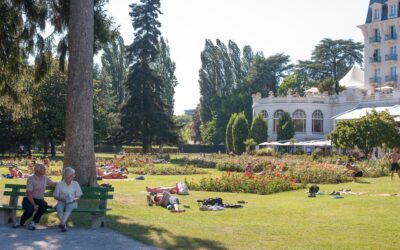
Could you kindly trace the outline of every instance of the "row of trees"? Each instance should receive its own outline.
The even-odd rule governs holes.
[[[51,140],[65,137],[65,152],[64,165],[76,166],[78,181],[83,185],[94,185],[96,180],[94,156],[94,137],[93,128],[96,127],[96,141],[141,142],[146,153],[153,143],[177,142],[176,129],[172,117],[173,93],[177,82],[174,75],[175,65],[169,57],[168,45],[160,36],[158,17],[160,6],[160,0],[142,0],[137,4],[130,5],[135,37],[134,42],[125,50],[122,39],[118,38],[110,44],[119,34],[113,27],[112,19],[107,17],[104,7],[107,0],[89,0],[85,1],[69,0],[67,1],[1,1],[0,6],[2,17],[0,21],[0,46],[4,53],[0,53],[0,95],[1,99],[0,120],[0,129],[18,135],[18,131],[9,129],[18,122],[24,128],[32,127],[36,120],[43,124],[35,126],[37,133],[31,133],[31,138],[47,138]],[[52,76],[50,71],[55,50],[57,52],[62,78],[59,82]],[[102,58],[103,68],[94,71],[92,55],[105,47],[105,52]],[[39,88],[46,97],[38,98],[31,89],[46,84],[46,76],[56,88],[43,87]],[[51,107],[52,111],[47,113],[47,109],[32,111],[40,102],[44,102],[42,106]],[[65,127],[54,129],[53,122],[61,125],[65,121]],[[64,72],[65,61],[68,57],[67,78]],[[54,29],[47,38],[42,35],[52,28]],[[32,56],[36,59],[34,65],[29,63]],[[23,136],[13,136],[21,142]],[[60,107],[51,105],[60,101]],[[93,99],[95,90],[98,95]],[[95,113],[96,119],[92,121]],[[56,108],[60,109],[53,113]]]
[[[218,39],[215,45],[211,40],[206,40],[204,49],[201,54],[202,67],[199,72],[199,80],[201,96],[200,100],[201,134],[204,143],[215,144],[225,143],[225,129],[231,114],[243,111],[247,119],[251,122],[252,116],[252,108],[251,95],[259,91],[264,98],[272,91],[276,95],[286,95],[294,92],[302,95],[305,89],[309,87],[318,87],[321,92],[332,94],[339,92],[338,80],[343,77],[354,64],[362,64],[362,54],[363,44],[349,40],[341,40],[323,39],[316,46],[312,53],[310,60],[300,61],[296,64],[290,64],[290,57],[282,53],[266,57],[261,52],[253,53],[252,48],[246,44],[241,51],[235,41],[229,41],[227,46]]]

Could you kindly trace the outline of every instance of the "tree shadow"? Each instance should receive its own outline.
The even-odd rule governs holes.
[[[115,215],[107,215],[106,226],[121,233],[141,242],[146,244],[151,245],[165,249],[209,249],[224,250],[228,249],[220,244],[222,243],[216,241],[203,239],[196,237],[179,236],[163,228],[159,228],[154,226],[141,225],[136,223],[120,223],[119,221],[128,219],[126,217]],[[157,235],[157,242],[155,243],[153,239],[154,235]]]

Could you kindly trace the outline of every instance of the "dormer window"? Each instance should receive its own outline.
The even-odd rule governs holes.
[[[373,20],[381,20],[381,13],[380,9],[374,9]]]
[[[397,5],[395,4],[391,4],[389,7],[389,17],[392,18],[397,17],[398,11]]]

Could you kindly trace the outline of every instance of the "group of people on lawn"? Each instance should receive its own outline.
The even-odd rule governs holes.
[[[40,220],[42,216],[47,210],[48,204],[44,199],[44,195],[46,186],[56,187],[53,194],[57,203],[56,207],[57,211],[57,215],[60,221],[59,226],[62,232],[67,232],[67,222],[71,214],[73,209],[77,208],[77,201],[83,193],[77,181],[74,181],[75,171],[72,167],[64,167],[62,180],[59,182],[53,182],[46,174],[46,167],[42,164],[35,164],[34,169],[34,174],[27,179],[26,192],[26,197],[23,198],[22,205],[24,211],[20,221],[13,226],[18,227],[24,226],[27,220],[33,216],[32,220],[27,227],[30,230],[36,230],[36,225]]]

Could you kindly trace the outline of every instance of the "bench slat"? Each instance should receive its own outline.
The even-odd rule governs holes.
[[[72,210],[75,212],[94,212],[92,213],[101,212],[105,212],[111,210],[110,208],[105,209],[93,208],[79,208]],[[0,205],[0,210],[23,210],[22,206],[16,206],[4,205]],[[47,209],[47,212],[56,212],[56,209],[54,208],[51,208]]]
[[[94,187],[82,186],[81,188],[83,192],[112,192],[114,191],[114,187]],[[5,188],[8,189],[8,188],[13,189],[26,189],[26,185],[22,184],[5,184]],[[46,190],[54,190],[54,187],[46,186]]]
[[[81,197],[81,199],[113,199],[113,195],[105,194],[86,194],[84,193]],[[25,196],[26,193],[24,192],[6,191],[4,191],[4,196]],[[46,192],[45,197],[51,197],[54,195],[47,193]]]

